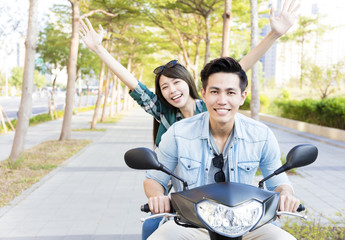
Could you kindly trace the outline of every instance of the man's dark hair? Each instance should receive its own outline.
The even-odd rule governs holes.
[[[207,64],[204,67],[201,72],[201,77],[202,85],[205,91],[208,84],[208,80],[209,76],[215,73],[223,72],[228,73],[233,73],[237,75],[239,77],[240,81],[240,85],[241,93],[245,90],[248,84],[248,81],[246,73],[244,71],[238,61],[230,57],[221,57],[223,58],[218,58],[211,61]]]

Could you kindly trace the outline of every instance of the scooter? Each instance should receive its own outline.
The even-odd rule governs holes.
[[[183,191],[171,193],[171,197],[172,213],[155,214],[145,219],[164,216],[173,217],[177,224],[187,227],[204,228],[208,230],[211,240],[233,239],[238,240],[242,239],[243,235],[275,220],[280,215],[286,215],[300,217],[306,219],[306,215],[302,215],[295,213],[278,211],[279,193],[270,191],[264,189],[264,182],[274,176],[293,168],[302,167],[311,164],[316,160],[318,154],[318,150],[314,145],[306,144],[296,146],[290,150],[286,158],[286,163],[270,175],[261,180],[258,187],[241,183],[231,182],[227,182],[211,184],[198,187],[188,190],[187,182],[175,174],[159,162],[156,155],[152,150],[145,148],[138,148],[132,149],[126,152],[124,158],[126,163],[130,168],[143,170],[148,169],[159,170],[168,174],[183,182]],[[148,205],[142,206],[142,211],[149,211]],[[298,212],[305,210],[303,205],[299,205]]]

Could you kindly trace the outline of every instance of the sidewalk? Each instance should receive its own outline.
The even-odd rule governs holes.
[[[140,218],[147,215],[139,211],[139,206],[146,201],[142,185],[144,177],[144,171],[135,171],[128,168],[123,161],[123,155],[129,149],[137,147],[152,147],[152,118],[142,110],[137,108],[121,121],[115,124],[98,124],[97,128],[106,128],[107,132],[72,132],[72,138],[88,138],[94,141],[87,147],[25,192],[8,206],[0,209],[0,240],[32,240],[98,239],[131,239],[140,240],[141,225]],[[320,138],[280,127],[276,125],[266,124],[271,127],[278,139],[282,151],[285,155],[293,146],[303,143],[310,143],[316,145],[319,150],[319,157],[313,165],[296,170],[300,175],[289,176],[294,185],[296,195],[301,199],[312,214],[322,213],[326,216],[331,216],[345,208],[345,191],[343,187],[345,183],[345,146],[325,143]],[[62,120],[57,120],[29,128],[26,148],[37,144],[42,141],[59,137]],[[89,127],[92,113],[81,113],[73,117],[73,128],[84,128]],[[4,157],[6,146],[10,148],[13,139],[12,134],[0,135],[0,156]]]
[[[41,181],[25,192],[8,207],[0,208],[0,239],[12,240],[17,239],[40,239],[44,240],[67,239],[140,239],[141,227],[140,217],[147,216],[139,211],[140,205],[145,203],[146,198],[143,191],[142,184],[144,177],[144,171],[134,171],[125,166],[123,155],[128,149],[140,146],[151,148],[152,118],[140,109],[136,109],[120,122],[116,124],[98,124],[97,128],[106,128],[107,132],[72,132],[72,138],[91,138],[93,142],[59,168],[53,171]],[[27,142],[31,145],[41,140],[57,139],[62,120],[58,120],[36,126],[37,136],[31,128]],[[93,114],[83,113],[73,117],[73,128],[81,128],[88,127]],[[6,137],[1,136],[3,143]],[[34,135],[38,139],[31,139]],[[43,136],[44,131],[47,136]]]

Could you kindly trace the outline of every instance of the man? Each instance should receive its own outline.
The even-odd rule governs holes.
[[[207,184],[224,181],[228,181],[252,184],[258,166],[265,177],[281,166],[279,146],[275,137],[268,127],[261,123],[237,113],[239,108],[243,104],[247,94],[245,90],[248,83],[246,75],[237,61],[231,58],[218,58],[207,64],[201,72],[202,87],[201,94],[208,111],[176,123],[164,134],[157,153],[160,162],[188,182],[189,189]],[[170,212],[170,201],[167,192],[167,187],[170,177],[162,172],[148,171],[144,186],[150,208],[153,213]],[[156,230],[149,239],[209,239],[208,232],[202,229],[185,228],[177,225],[172,221],[168,221]],[[293,195],[293,190],[285,173],[269,179],[266,183],[266,188],[280,193],[279,210],[295,212],[300,202]],[[245,235],[243,239],[296,239],[292,236],[273,224],[268,224],[258,229]],[[182,190],[182,184],[174,181],[174,188],[178,191]],[[212,160],[217,158],[222,161]]]

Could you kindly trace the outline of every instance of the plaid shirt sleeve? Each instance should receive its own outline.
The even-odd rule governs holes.
[[[155,94],[148,89],[145,85],[140,82],[139,83],[135,89],[129,93],[132,98],[148,113],[152,115],[158,122],[161,122],[161,117],[160,117],[162,109],[160,102]]]

